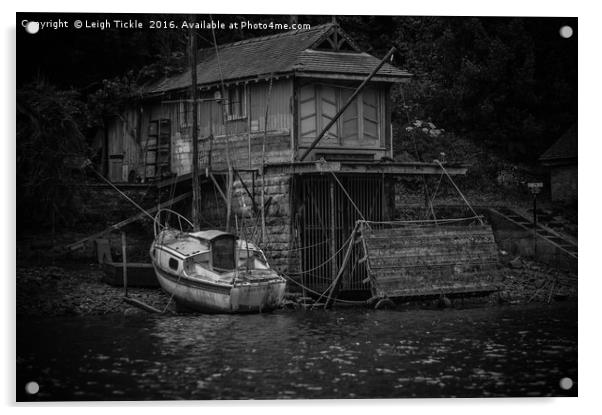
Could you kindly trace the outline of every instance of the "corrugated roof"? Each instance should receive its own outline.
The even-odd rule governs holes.
[[[341,74],[368,75],[380,60],[366,53],[328,52],[309,50],[322,40],[336,26],[330,23],[313,27],[309,29],[284,32],[279,34],[249,39],[219,46],[219,62],[214,48],[199,50],[197,70],[197,85],[221,82],[220,67],[225,81],[255,77],[263,75],[291,73],[296,71]],[[191,81],[190,70],[185,73],[168,78],[145,88],[145,94],[159,93],[189,87]],[[377,75],[395,78],[404,78],[410,76],[408,72],[400,70],[386,63]]]
[[[567,159],[576,159],[578,156],[578,131],[577,124],[574,124],[549,148],[544,153],[539,159],[543,162]]]

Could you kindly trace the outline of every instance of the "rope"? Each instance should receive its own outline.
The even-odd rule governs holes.
[[[455,183],[452,178],[447,171],[440,161],[435,159],[434,162],[438,164],[446,175],[458,193],[459,193],[463,200],[475,216],[476,217],[478,217],[481,224],[482,226],[484,223],[482,217],[478,216],[468,201]]]
[[[362,213],[348,193],[342,184],[339,180],[335,173],[331,171],[332,172],[330,172],[338,184],[357,212],[363,221],[366,222],[365,218]]]
[[[281,274],[284,278],[309,292],[310,292],[316,295],[323,296],[324,293],[320,293],[302,285],[302,284],[298,282],[288,275],[286,274]],[[346,300],[334,299],[333,301],[342,303],[353,304],[366,304],[366,301],[356,301]],[[327,291],[330,287],[330,285],[327,289]]]
[[[435,189],[435,191],[430,201],[431,206],[437,195],[442,179],[444,175],[444,173],[442,173],[439,178],[437,185]]]
[[[124,197],[127,200],[131,203],[143,213],[153,220],[154,222],[155,218],[154,217],[128,196],[103,176],[95,169],[90,165],[89,164],[90,169],[97,175],[105,182],[108,184]]]
[[[337,256],[343,249],[349,247],[347,246],[353,235],[352,233],[345,241],[342,245],[340,249],[323,263],[311,269],[298,273],[290,273],[293,275],[302,275],[316,270],[322,267],[335,259]]]
[[[175,289],[174,291],[170,297],[167,304],[166,305],[161,313],[161,314],[165,314],[165,313],[170,305],[173,299],[175,294]],[[176,282],[176,285],[180,281],[182,274],[180,274]]]
[[[295,252],[300,251],[318,246],[323,245],[327,243],[327,241],[323,241],[318,243],[297,248],[293,248],[286,250],[289,252]]]

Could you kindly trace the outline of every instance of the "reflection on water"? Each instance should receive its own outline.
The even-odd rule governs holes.
[[[447,310],[375,311],[356,310],[278,312],[258,315],[129,316],[91,317],[17,322],[17,400],[96,400],[294,398],[368,398],[577,395],[577,306],[568,304]],[[36,380],[40,385],[39,395],[25,395],[24,384]],[[570,391],[561,390],[558,380],[569,376],[576,383]]]

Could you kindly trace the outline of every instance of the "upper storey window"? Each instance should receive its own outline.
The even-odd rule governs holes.
[[[382,129],[383,101],[382,93],[378,89],[371,87],[366,87],[327,132],[320,143],[321,146],[348,146],[379,147]],[[311,84],[301,87],[299,95],[299,121],[301,144],[310,144],[328,124],[353,94],[354,88],[321,84]]]
[[[228,88],[227,93],[227,115],[229,120],[242,118],[246,117],[246,89],[244,85],[234,86]]]

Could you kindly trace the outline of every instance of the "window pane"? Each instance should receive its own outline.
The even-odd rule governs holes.
[[[300,131],[301,137],[314,137],[317,135],[316,112],[315,87],[312,85],[309,85],[301,87],[299,95],[299,105]]]
[[[321,129],[325,128],[329,122],[333,119],[337,112],[337,96],[335,88],[323,86],[321,90],[321,112],[322,120]],[[328,130],[328,133],[324,136],[327,140],[329,135],[336,137],[338,134],[337,127],[336,123]]]
[[[363,92],[362,96],[363,107],[364,139],[378,139],[378,97],[377,93],[374,89],[368,88]]]
[[[342,134],[343,138],[348,139],[358,139],[358,101],[355,99],[345,111],[342,116]],[[353,91],[349,89],[343,88],[341,91],[341,101],[340,105],[343,106],[348,100],[352,96]]]
[[[218,271],[227,271],[235,269],[235,238],[229,235],[225,235],[214,239],[212,243],[213,267]]]

